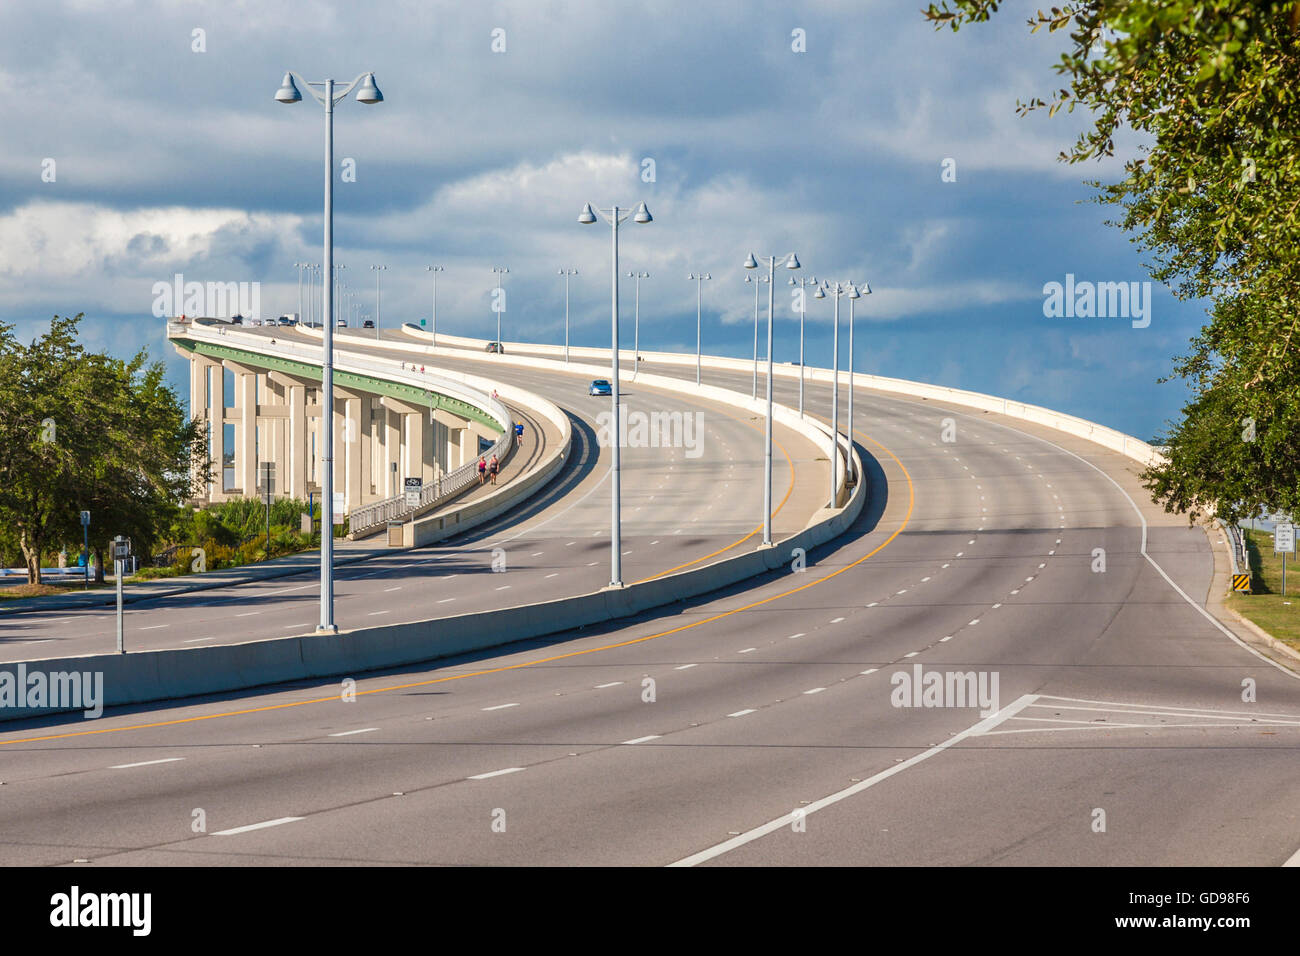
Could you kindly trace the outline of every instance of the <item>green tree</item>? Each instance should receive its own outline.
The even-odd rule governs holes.
[[[1300,315],[1296,302],[1300,279],[1300,107],[1295,79],[1300,73],[1300,1],[1262,3],[1255,0],[1081,0],[1031,17],[1030,30],[1065,31],[1070,42],[1054,68],[1064,84],[1046,100],[1035,96],[1018,104],[1020,111],[1088,108],[1093,121],[1060,157],[1071,164],[1115,154],[1115,134],[1125,125],[1145,135],[1152,144],[1126,160],[1122,180],[1110,184],[1095,182],[1097,202],[1120,209],[1117,221],[1149,259],[1151,274],[1182,298],[1210,298],[1210,320],[1174,369],[1192,388],[1192,397],[1164,440],[1169,456],[1144,474],[1147,486],[1168,511],[1231,516],[1264,506],[1288,509],[1297,505],[1296,468],[1284,450],[1300,448],[1300,423],[1291,371],[1300,355]],[[923,12],[938,28],[985,22],[998,11],[1001,0],[942,0]]]
[[[171,520],[173,507],[190,496],[193,468],[206,476],[205,455],[196,424],[188,421],[177,395],[166,386],[162,365],[148,363],[143,351],[127,362],[101,353],[87,353],[77,341],[78,317],[53,317],[49,330],[25,348],[14,338],[12,326],[0,324],[0,521],[13,528],[32,584],[40,584],[41,559],[52,547],[80,546],[79,510],[90,510],[96,537],[91,544],[99,559],[98,577],[102,580],[104,536],[121,532],[147,548],[156,536],[158,527]]]

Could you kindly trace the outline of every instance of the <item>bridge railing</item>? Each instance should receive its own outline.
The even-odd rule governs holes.
[[[437,478],[431,483],[421,487],[419,502],[414,508],[407,504],[405,493],[397,495],[354,509],[350,514],[349,536],[360,537],[386,525],[389,520],[409,520],[456,497],[474,482],[477,471],[477,463],[480,456],[476,455],[462,466]],[[514,448],[513,434],[507,430],[484,455],[496,455],[503,465]]]

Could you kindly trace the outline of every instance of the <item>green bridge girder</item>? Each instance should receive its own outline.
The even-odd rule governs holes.
[[[502,426],[488,413],[469,403],[433,390],[387,381],[370,375],[341,371],[336,367],[334,371],[334,381],[338,386],[391,397],[410,404],[444,411],[484,425],[497,434],[504,432]],[[218,360],[226,359],[247,366],[312,379],[319,379],[320,367],[303,362],[266,355],[245,349],[179,337],[168,339],[172,344],[199,355]]]

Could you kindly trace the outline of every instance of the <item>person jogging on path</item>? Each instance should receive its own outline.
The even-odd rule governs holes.
[[[491,478],[491,484],[496,485],[500,466],[497,456],[494,454],[489,465],[489,470]]]
[[[522,422],[515,422],[514,429],[517,446],[521,446],[523,441],[524,427]]]
[[[485,479],[487,468],[486,460],[481,457],[478,463],[478,472],[479,484],[482,485]]]

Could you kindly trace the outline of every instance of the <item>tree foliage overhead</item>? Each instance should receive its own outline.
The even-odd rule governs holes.
[[[1018,104],[1021,111],[1087,108],[1093,121],[1060,157],[1071,164],[1115,154],[1115,134],[1129,126],[1152,144],[1126,159],[1122,181],[1098,184],[1097,200],[1122,210],[1114,224],[1127,230],[1148,258],[1152,277],[1169,285],[1180,298],[1210,298],[1210,321],[1174,368],[1194,394],[1167,436],[1168,459],[1146,471],[1147,486],[1167,510],[1235,518],[1264,507],[1290,511],[1300,510],[1300,412],[1294,399],[1300,344],[1300,14],[1300,0],[1083,0],[1036,13],[1027,23],[1031,30],[1065,31],[1070,43],[1054,68],[1064,85],[1045,99],[1035,96]],[[922,12],[939,28],[985,22],[998,11],[1001,0],[941,0]]]
[[[132,538],[137,547],[148,547],[176,505],[191,496],[191,474],[207,475],[206,454],[197,423],[190,422],[176,393],[166,385],[162,363],[148,364],[144,351],[125,361],[102,353],[88,353],[77,340],[78,317],[53,317],[48,331],[26,347],[16,340],[11,326],[0,323],[0,523],[15,532],[32,583],[40,583],[41,558],[50,550],[81,543],[80,510],[92,511],[92,549],[101,555],[107,539],[119,533]]]

